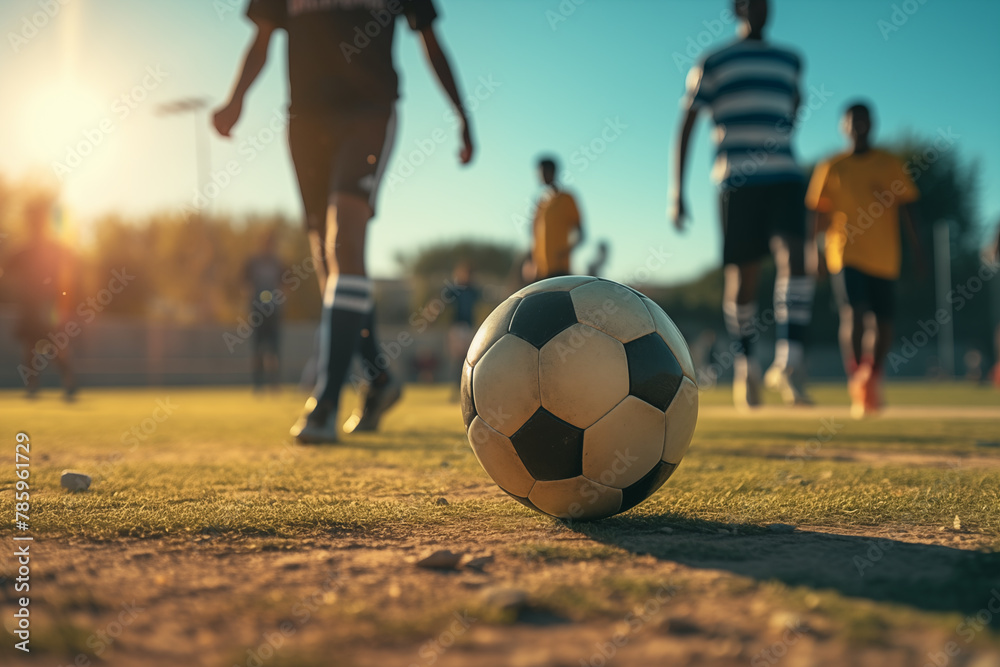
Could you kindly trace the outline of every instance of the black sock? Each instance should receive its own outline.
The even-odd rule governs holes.
[[[323,310],[320,338],[319,374],[313,396],[323,403],[335,413],[341,389],[354,354],[358,347],[361,330],[369,318],[373,305],[371,280],[362,276],[341,275],[328,278]]]
[[[371,377],[372,384],[381,385],[388,380],[388,369],[380,366],[378,358],[379,354],[375,330],[375,312],[374,308],[370,311],[361,333],[359,352],[361,356],[366,376]]]

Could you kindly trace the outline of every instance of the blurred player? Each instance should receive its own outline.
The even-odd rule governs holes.
[[[240,117],[244,96],[264,66],[272,33],[279,28],[287,31],[290,103],[289,142],[305,210],[307,228],[324,294],[320,341],[319,378],[302,417],[290,431],[301,443],[330,443],[338,441],[336,421],[341,387],[356,349],[376,367],[372,280],[367,277],[364,258],[367,222],[374,216],[377,191],[395,138],[398,79],[392,53],[395,19],[403,15],[422,40],[428,62],[454,106],[462,143],[460,162],[469,163],[473,153],[471,130],[449,62],[433,28],[437,14],[432,0],[382,0],[290,3],[285,0],[250,0],[247,14],[257,27],[230,101],[215,113],[214,125],[226,137]],[[402,386],[384,370],[362,391],[360,407],[345,426],[346,432],[375,430],[381,416],[400,396]]]
[[[768,17],[768,0],[735,0],[734,9],[740,20],[740,39],[702,59],[689,73],[685,101],[686,112],[678,139],[672,216],[678,229],[683,231],[688,213],[684,192],[684,177],[690,136],[700,110],[710,111],[718,144],[713,177],[720,187],[725,279],[723,310],[734,353],[734,402],[739,409],[759,405],[760,372],[752,355],[752,343],[770,322],[758,317],[756,299],[762,259],[770,253],[774,256],[777,272],[774,290],[774,321],[778,327],[774,362],[765,377],[769,387],[779,390],[786,403],[811,404],[804,390],[804,339],[811,317],[814,279],[805,272],[805,239],[804,177],[793,156],[791,142],[795,116],[800,100],[801,58],[794,52],[765,42],[763,33]]]
[[[50,224],[54,203],[51,195],[39,194],[31,197],[26,204],[25,219],[29,238],[25,246],[8,260],[6,271],[14,285],[15,305],[17,316],[15,335],[22,345],[22,364],[18,369],[27,391],[27,397],[34,398],[38,392],[40,375],[51,359],[61,376],[65,399],[70,402],[75,398],[77,387],[72,361],[71,345],[75,337],[71,329],[79,332],[79,325],[72,319],[75,294],[79,280],[77,259],[71,251],[51,237]]]
[[[587,271],[587,275],[598,277],[602,274],[609,258],[609,243],[605,240],[601,240],[598,245],[596,254],[588,265]]]
[[[479,288],[472,281],[472,268],[469,262],[463,261],[456,266],[453,275],[453,284],[447,289],[452,299],[453,318],[448,330],[448,346],[451,365],[451,375],[454,380],[452,400],[459,400],[459,386],[462,367],[470,345],[476,331],[475,327],[476,323],[475,310],[481,295]]]
[[[533,243],[529,276],[529,282],[569,274],[571,270],[570,256],[572,252],[583,240],[584,236],[581,217],[576,201],[570,193],[561,189],[557,181],[557,164],[554,158],[546,157],[539,161],[538,166],[540,178],[545,188],[545,193],[538,202],[533,223]]]
[[[276,253],[276,230],[270,229],[263,236],[260,252],[249,259],[244,266],[244,282],[250,294],[249,313],[257,313],[262,318],[259,325],[253,327],[252,342],[252,380],[255,391],[261,391],[267,384],[276,390],[280,381],[280,340],[282,313],[281,303],[276,300],[276,291],[280,289],[284,267]]]
[[[895,281],[899,276],[901,261],[900,220],[902,220],[919,266],[924,264],[909,204],[919,199],[919,192],[898,157],[871,145],[872,113],[867,104],[857,103],[848,107],[842,119],[842,128],[850,143],[849,150],[817,165],[808,189],[807,206],[816,211],[815,228],[825,249],[825,265],[831,275],[840,306],[840,343],[847,373],[852,415],[859,418],[879,410],[882,405],[880,386],[885,358],[891,345]]]

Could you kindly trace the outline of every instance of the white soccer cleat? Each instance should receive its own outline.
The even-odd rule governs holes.
[[[756,362],[748,359],[744,356],[738,356],[734,362],[733,399],[735,407],[740,411],[749,411],[761,405],[761,392],[760,369]]]
[[[345,433],[371,432],[377,430],[380,419],[389,409],[399,401],[402,393],[402,383],[393,376],[389,376],[386,382],[381,387],[370,384],[362,389],[359,406],[348,419],[343,427]]]
[[[339,442],[339,438],[334,411],[330,408],[319,405],[315,398],[311,397],[306,402],[305,411],[291,428],[289,433],[301,444],[313,445],[318,444],[335,444]]]

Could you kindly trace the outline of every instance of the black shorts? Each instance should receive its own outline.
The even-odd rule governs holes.
[[[724,239],[723,258],[724,264],[739,264],[758,260],[771,253],[771,239],[776,236],[795,238],[804,238],[806,224],[805,183],[800,181],[773,183],[724,189],[720,197],[720,208]]]
[[[395,138],[396,118],[393,108],[329,114],[298,113],[289,119],[289,146],[297,177],[309,229],[324,230],[327,209],[332,195],[339,193],[353,194],[366,200],[374,213],[379,185],[385,170]]]
[[[894,315],[895,293],[895,280],[876,277],[852,267],[844,267],[840,273],[831,276],[831,281],[838,303],[842,306],[850,306],[855,312],[862,313],[871,312],[879,318],[890,318]]]

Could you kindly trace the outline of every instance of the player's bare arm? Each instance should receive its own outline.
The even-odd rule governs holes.
[[[474,147],[469,119],[464,108],[458,86],[455,80],[450,62],[432,26],[424,29],[420,32],[428,62],[455,108],[461,123],[460,127],[462,146],[459,157],[462,164],[468,164],[473,159]]]
[[[232,129],[238,121],[241,114],[243,101],[245,95],[260,73],[266,63],[268,48],[275,26],[266,22],[260,22],[256,24],[257,30],[246,53],[240,75],[228,102],[222,107],[217,110],[213,116],[213,125],[222,137],[229,137]]]
[[[675,171],[674,194],[670,214],[674,224],[678,231],[683,231],[688,218],[684,189],[684,182],[690,139],[698,113],[696,108],[689,106],[680,127],[677,151],[675,155]]]

